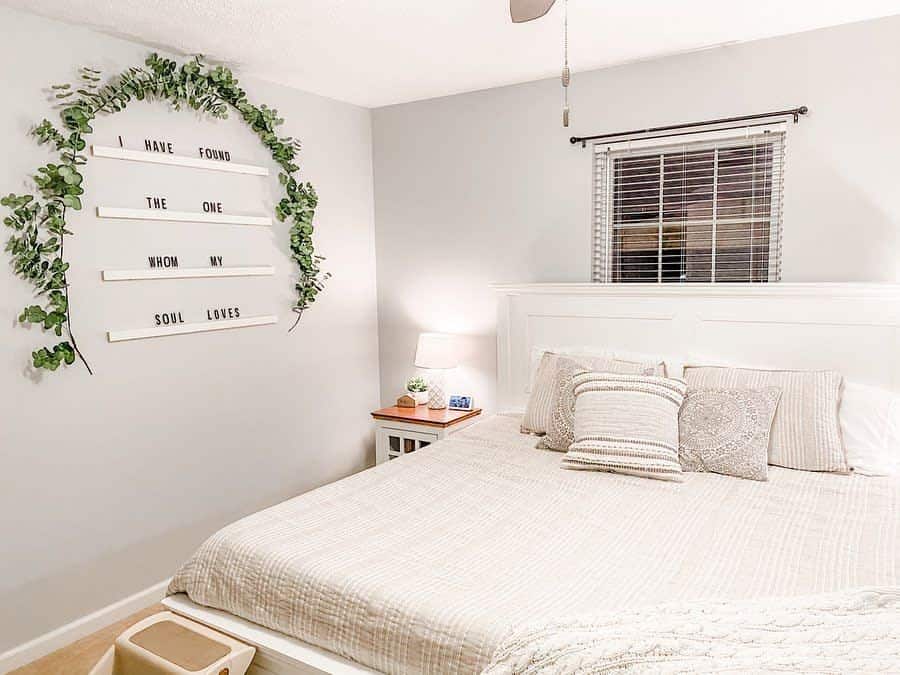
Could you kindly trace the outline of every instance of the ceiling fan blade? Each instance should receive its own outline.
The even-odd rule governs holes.
[[[510,0],[510,12],[511,18],[514,23],[521,23],[530,21],[544,16],[554,4],[555,0]]]

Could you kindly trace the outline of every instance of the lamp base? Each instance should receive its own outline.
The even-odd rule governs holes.
[[[430,378],[429,387],[429,393],[428,408],[436,410],[447,408],[447,397],[444,389],[445,385],[443,373],[439,374],[435,374]]]

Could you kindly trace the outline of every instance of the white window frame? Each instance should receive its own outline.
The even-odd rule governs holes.
[[[763,139],[774,144],[772,176],[771,207],[769,217],[769,254],[767,283],[781,281],[784,185],[784,158],[786,142],[786,123],[777,123],[741,130],[714,130],[698,136],[686,135],[663,139],[648,138],[617,143],[596,143],[593,147],[593,174],[592,281],[602,283],[627,283],[613,281],[612,257],[613,211],[613,164],[616,158],[631,155],[672,153],[679,147],[688,150],[717,149],[732,147]],[[713,234],[711,283],[715,283],[715,230],[717,219],[714,188],[713,193],[712,226]],[[663,226],[663,212],[660,208],[659,224],[660,250],[662,246]],[[662,257],[660,253],[657,282],[662,284]],[[713,181],[718,179],[717,169]]]

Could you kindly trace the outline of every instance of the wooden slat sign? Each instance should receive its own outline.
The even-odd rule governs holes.
[[[197,147],[197,157],[178,155],[173,142],[164,138],[144,139],[144,150],[127,149],[119,136],[120,148],[92,144],[91,152],[96,157],[178,167],[261,176],[270,175],[267,167],[232,162],[230,150],[221,148]],[[186,323],[183,310],[166,311],[154,314],[152,327],[107,331],[108,342],[120,342],[159,337],[200,333],[275,324],[279,320],[275,315],[243,316],[238,306],[207,308],[205,321]],[[170,210],[168,197],[158,194],[146,195],[142,208],[110,206],[97,206],[96,214],[98,218],[148,221],[201,223],[271,227],[272,219],[266,216],[227,213],[222,201],[203,201],[199,211]],[[273,276],[275,271],[272,265],[224,266],[222,255],[209,255],[209,267],[181,267],[177,256],[168,250],[166,255],[148,255],[148,268],[134,269],[104,269],[101,274],[103,281],[141,281],[154,280]]]
[[[117,342],[159,337],[215,331],[273,324],[277,323],[277,316],[270,315],[192,323],[181,323],[181,312],[173,312],[175,323],[168,325],[160,325],[147,328],[107,331],[108,342]]]
[[[156,164],[194,168],[217,171],[243,174],[265,176],[269,176],[269,169],[263,166],[235,163],[213,159],[205,159],[151,151],[142,151],[98,145],[92,145],[91,148],[93,156],[115,159]]]
[[[271,226],[271,218],[259,216],[235,215],[217,213],[172,211],[165,209],[158,210],[149,208],[128,208],[97,206],[97,217],[106,218],[154,221],[187,222],[240,225],[263,226],[267,227]]]
[[[184,268],[173,267],[169,268],[134,269],[118,270],[102,270],[102,280],[108,281],[175,279],[234,277],[270,276],[274,274],[274,266],[236,266],[232,267]]]

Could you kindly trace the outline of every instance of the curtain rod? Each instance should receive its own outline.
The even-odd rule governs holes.
[[[798,123],[800,115],[808,114],[808,107],[804,105],[796,108],[785,110],[704,121],[687,123],[605,134],[581,137],[574,136],[569,139],[571,144],[581,143],[584,148],[588,141],[592,141],[677,130],[695,127],[725,124],[736,122],[768,118],[792,116],[794,123]],[[669,134],[654,137],[658,138],[680,135],[681,134]]]

